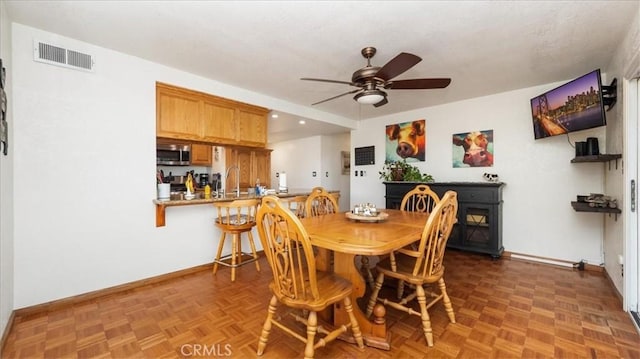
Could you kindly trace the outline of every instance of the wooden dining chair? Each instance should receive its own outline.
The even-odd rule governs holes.
[[[314,187],[311,191],[307,198],[305,205],[305,217],[315,217],[339,212],[339,206],[336,197],[329,193],[322,187]],[[330,269],[333,265],[333,257],[332,252],[326,250],[316,249],[317,254],[316,259],[317,263],[325,268]]]
[[[248,263],[255,262],[257,271],[260,271],[256,249],[252,233],[252,230],[256,224],[255,218],[259,202],[259,199],[241,199],[228,202],[214,202],[214,206],[218,212],[214,224],[221,230],[222,234],[218,246],[216,257],[214,260],[213,273],[215,275],[218,269],[218,265],[223,265],[231,268],[231,281],[234,282],[236,278],[236,268]],[[223,257],[221,256],[227,234],[232,236],[231,254]],[[246,253],[242,251],[242,241],[241,234],[247,233],[249,244],[251,248],[251,253]]]
[[[257,216],[258,233],[268,262],[273,274],[273,280],[269,286],[273,295],[269,304],[267,316],[262,329],[258,344],[257,355],[263,355],[273,325],[295,338],[305,343],[304,358],[313,358],[315,350],[334,340],[350,328],[354,339],[360,348],[364,347],[362,334],[355,316],[350,298],[353,289],[352,282],[330,272],[317,271],[312,246],[307,233],[300,221],[277,197],[272,195],[263,197]],[[329,330],[318,324],[318,312],[339,302],[344,306],[349,318],[349,323],[333,330]],[[306,337],[298,333],[279,316],[276,312],[278,304],[309,314],[306,318],[298,314],[290,313],[295,320],[306,325]],[[324,336],[316,340],[317,333]]]
[[[314,187],[311,191],[306,200],[305,207],[305,215],[308,217],[313,217],[326,214],[339,212],[339,208],[338,203],[336,199],[333,195],[329,193],[322,187]]]
[[[434,208],[425,225],[417,250],[405,248],[396,251],[396,269],[392,268],[391,259],[388,258],[378,263],[375,269],[379,272],[375,286],[368,303],[366,314],[370,316],[377,301],[401,311],[420,316],[424,333],[428,346],[433,346],[433,335],[429,315],[427,309],[432,307],[436,302],[442,300],[447,314],[451,323],[455,323],[455,316],[451,302],[447,293],[444,278],[445,268],[443,262],[446,244],[456,220],[458,205],[456,191],[447,191],[440,201]],[[385,276],[407,282],[415,287],[415,291],[398,302],[378,298]],[[418,302],[420,310],[418,313],[407,304],[416,298]],[[424,286],[431,285],[437,283],[439,294],[433,290],[426,292]]]
[[[403,198],[399,209],[403,211],[421,212],[430,213],[435,206],[440,200],[438,196],[428,185],[418,184],[418,185],[408,192],[407,192]],[[375,283],[369,262],[371,261],[366,257],[364,255],[361,260],[361,265],[364,275],[369,287],[373,289]],[[397,297],[398,299],[402,297],[404,290],[404,282],[399,279],[397,286]],[[392,268],[395,266],[395,257],[393,252],[389,254],[390,255]],[[416,242],[420,239],[416,238]],[[411,244],[415,248],[415,244]]]
[[[413,189],[406,193],[402,200],[400,207],[400,210],[405,211],[430,213],[440,200],[439,196],[427,185],[423,184],[418,184]],[[398,299],[402,298],[404,291],[404,282],[400,280],[397,286],[397,297]],[[391,261],[392,267],[395,265],[394,260],[394,253],[391,253]],[[415,251],[417,243],[413,243],[411,245]],[[418,237],[415,242],[418,242]]]
[[[285,197],[280,198],[281,201],[285,203],[290,210],[300,218],[304,218],[306,212],[305,208],[305,204],[308,196],[299,195],[301,196]]]
[[[404,211],[421,212],[430,213],[435,206],[440,201],[439,196],[427,185],[419,184],[410,191],[406,193],[401,202],[400,209]]]

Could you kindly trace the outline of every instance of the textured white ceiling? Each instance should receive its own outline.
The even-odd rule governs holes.
[[[419,55],[424,60],[395,79],[450,77],[453,83],[444,90],[389,90],[388,105],[377,108],[357,104],[350,95],[315,106],[322,111],[357,120],[574,78],[597,68],[606,68],[613,52],[627,32],[635,14],[639,11],[640,1],[291,1],[5,1],[10,20],[129,54],[296,104],[305,106],[353,89],[347,85],[301,81],[301,76],[350,81],[352,73],[367,64],[359,51],[365,46],[375,46],[378,50],[371,65],[381,66],[402,51]],[[295,129],[281,129],[279,139],[286,139]],[[316,132],[335,132],[337,126],[319,127]]]

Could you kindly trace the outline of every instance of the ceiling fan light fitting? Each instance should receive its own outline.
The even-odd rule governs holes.
[[[377,90],[366,90],[355,95],[354,98],[358,103],[363,104],[372,105],[370,104],[375,104],[381,101],[386,97],[386,93],[382,91],[375,89]]]

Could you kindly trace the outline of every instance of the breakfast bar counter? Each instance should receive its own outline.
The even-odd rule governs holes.
[[[156,227],[160,227],[165,226],[165,211],[167,207],[180,206],[210,204],[217,202],[227,202],[240,199],[260,198],[264,196],[258,196],[254,194],[242,193],[238,196],[234,194],[229,194],[219,197],[212,193],[209,197],[205,196],[204,192],[196,191],[194,199],[186,199],[184,193],[171,194],[170,199],[154,199],[153,202],[156,206]],[[272,193],[281,198],[300,196],[306,196],[310,194],[312,190],[298,189],[290,189],[285,193]],[[338,199],[339,195],[339,191],[333,191],[329,190],[328,192],[334,194]]]

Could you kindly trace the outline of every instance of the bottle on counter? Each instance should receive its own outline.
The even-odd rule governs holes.
[[[207,198],[207,199],[211,197],[211,188],[209,184],[207,184],[204,189],[205,198]]]
[[[255,192],[256,196],[257,196],[261,195],[260,188],[260,181],[258,177],[256,181]]]

